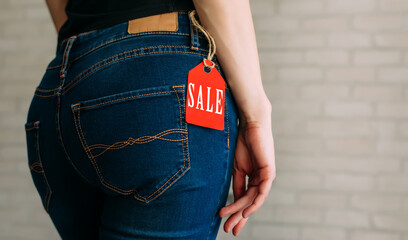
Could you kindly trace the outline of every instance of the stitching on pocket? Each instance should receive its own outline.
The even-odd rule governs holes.
[[[77,118],[73,108],[72,110],[74,117],[74,121],[76,128],[78,134],[82,145],[91,162],[96,170],[99,178],[102,183],[109,188],[119,193],[126,192],[126,191],[119,189],[115,189],[117,188],[113,186],[106,182],[103,178],[99,169],[98,165],[97,165],[95,160],[92,155],[88,149],[89,149],[88,145],[83,134],[82,127],[80,121],[80,110],[77,111]],[[80,104],[76,104],[74,106],[78,105]],[[79,129],[78,127],[79,125]]]
[[[101,144],[96,144],[89,146],[88,150],[90,151],[94,149],[101,148],[105,148],[102,152],[96,155],[93,155],[94,157],[95,158],[100,156],[108,150],[111,149],[118,150],[116,149],[121,149],[127,146],[130,146],[136,143],[137,144],[142,144],[150,142],[155,140],[158,139],[166,141],[181,141],[186,140],[185,138],[177,139],[172,139],[162,138],[161,136],[167,135],[173,133],[181,133],[185,132],[185,130],[180,128],[181,129],[169,129],[156,134],[157,135],[151,136],[142,136],[135,139],[131,137],[130,137],[125,141],[120,141],[115,143],[111,145]]]
[[[170,178],[159,188],[156,191],[146,198],[141,196],[136,192],[138,196],[134,195],[135,198],[141,197],[142,199],[147,200],[148,203],[156,198],[164,191],[168,188],[184,174],[190,167],[190,162],[187,154],[187,168],[186,165],[186,160],[185,148],[183,142],[185,141],[182,141],[183,159],[183,167],[180,169]],[[177,90],[175,90],[175,87],[183,87],[183,104],[185,103],[184,100],[184,86],[180,85],[182,86],[173,86],[173,88],[178,100],[180,115],[180,127],[182,127],[182,117],[181,112],[180,99],[177,93]],[[173,178],[177,175],[180,171],[182,171],[176,179],[175,179],[166,186],[163,190],[159,191],[162,188]],[[187,146],[188,136],[187,138],[186,136],[186,148]],[[153,197],[152,199],[148,200],[147,199],[151,197]],[[187,132],[187,128],[185,124],[185,129]],[[153,195],[157,192],[157,193],[154,197]],[[181,135],[182,138],[182,132],[180,135]]]
[[[98,177],[103,185],[112,190],[118,193],[123,194],[129,194],[134,193],[134,198],[146,203],[150,202],[156,198],[164,191],[168,188],[186,172],[189,168],[189,164],[188,153],[187,156],[187,162],[186,159],[185,149],[183,142],[188,140],[188,135],[184,139],[182,134],[187,132],[187,126],[185,125],[184,131],[180,131],[182,145],[183,155],[183,167],[181,168],[154,192],[147,197],[141,196],[137,190],[138,189],[125,190],[115,186],[109,183],[104,179],[96,162],[95,157],[91,152],[84,135],[83,132],[80,120],[80,110],[85,108],[84,107],[80,108],[80,103],[75,103],[77,104],[72,105],[72,114],[73,112],[75,126],[83,148],[95,169],[96,169]],[[180,129],[182,129],[182,123],[181,106],[179,97],[177,92],[181,90],[175,90],[175,87],[183,87],[183,97],[184,95],[184,85],[178,85],[173,87],[172,85],[173,91],[169,91],[175,93],[177,97],[180,113]],[[171,180],[178,175],[178,177],[172,181]],[[184,96],[183,98],[183,104],[184,102]],[[186,162],[188,163],[186,167]]]
[[[39,174],[42,179],[41,183],[38,184],[44,184],[46,189],[46,192],[43,200],[41,195],[41,199],[42,203],[47,213],[49,213],[49,205],[52,194],[52,191],[48,182],[43,166],[41,159],[41,156],[39,150],[39,127],[40,121],[36,121],[34,122],[30,122],[25,124],[25,130],[27,134],[34,134],[34,142],[30,143],[35,149],[35,161],[30,165],[29,163],[29,169],[37,174]],[[29,132],[33,130],[35,130],[36,131],[32,133],[28,133]]]
[[[50,92],[60,89],[60,87],[56,87],[58,88],[50,89],[46,89],[48,90],[44,89],[36,88],[36,91],[41,92]]]
[[[44,172],[43,168],[42,163],[38,162],[35,162],[29,166],[30,170],[31,170],[37,173],[44,173]],[[37,168],[39,169],[36,169]]]
[[[39,129],[39,121],[37,121],[33,123],[33,126],[25,129],[27,131],[29,131],[33,129]]]

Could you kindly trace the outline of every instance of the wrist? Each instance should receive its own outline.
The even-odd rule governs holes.
[[[242,107],[238,107],[239,113],[239,118],[240,122],[244,122],[247,124],[270,124],[271,121],[272,105],[268,98],[265,96],[261,98],[257,98],[257,100],[246,104],[246,105]]]

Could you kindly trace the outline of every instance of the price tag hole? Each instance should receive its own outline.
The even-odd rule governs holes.
[[[212,68],[210,67],[204,66],[204,72],[209,73],[211,73]]]

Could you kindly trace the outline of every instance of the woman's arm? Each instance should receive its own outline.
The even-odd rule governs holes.
[[[270,103],[265,93],[262,85],[258,54],[255,35],[249,3],[249,0],[193,0],[198,15],[201,23],[208,32],[212,35],[215,40],[217,49],[216,55],[222,67],[235,98],[242,111],[243,116],[249,122],[256,119],[255,115],[261,114],[270,108]]]
[[[234,203],[221,209],[219,215],[223,217],[231,215],[225,223],[224,228],[226,232],[233,230],[233,234],[237,236],[245,224],[248,216],[257,211],[264,202],[268,195],[276,174],[275,165],[275,157],[271,121],[272,106],[267,97],[263,88],[262,82],[255,34],[249,0],[193,0],[200,21],[204,28],[211,34],[215,41],[217,50],[216,55],[222,67],[239,110],[239,130],[235,154],[233,176]],[[246,176],[250,176],[246,187]]]
[[[67,4],[68,0],[46,0],[46,3],[48,7],[50,13],[55,27],[57,32],[58,33],[61,27],[65,22],[67,20],[67,16],[65,12],[65,8]]]

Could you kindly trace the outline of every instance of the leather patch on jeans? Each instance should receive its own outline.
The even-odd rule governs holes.
[[[166,13],[149,16],[140,18],[133,19],[128,21],[128,33],[137,33],[149,31],[177,31],[178,29],[178,12],[169,12],[171,13]]]

